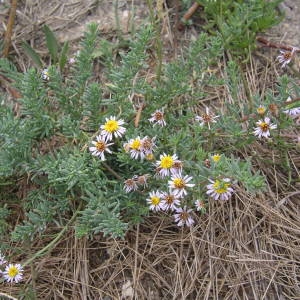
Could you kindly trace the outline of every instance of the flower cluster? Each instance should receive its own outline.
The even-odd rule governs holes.
[[[148,187],[148,179],[152,178],[159,182],[161,189],[148,189],[148,196],[145,200],[149,207],[149,210],[156,212],[163,211],[172,213],[175,221],[178,226],[192,226],[195,222],[193,218],[193,210],[204,213],[206,209],[204,200],[200,199],[192,200],[193,196],[188,194],[196,186],[193,182],[193,176],[185,174],[184,163],[176,153],[162,153],[156,161],[152,163],[153,167],[153,174],[134,175],[130,178],[125,179],[123,183],[123,189],[125,193],[138,192],[142,195]],[[106,153],[112,154],[110,147],[115,143],[112,142],[113,138],[122,138],[127,130],[123,126],[125,123],[122,119],[118,119],[114,116],[107,118],[105,123],[100,126],[100,134],[98,134],[89,149],[92,155],[98,157],[104,162]],[[129,154],[131,159],[143,161],[146,160],[153,160],[155,151],[157,150],[156,137],[142,136],[135,136],[123,143],[124,152]],[[213,199],[218,200],[229,200],[233,192],[229,178],[219,179],[214,180],[210,179],[210,183],[206,187],[206,194]],[[195,118],[202,126],[206,125],[210,129],[211,124],[216,122],[217,116],[210,112],[206,106],[205,113]],[[154,125],[166,126],[165,115],[163,109],[159,109],[154,112],[148,120]],[[223,155],[216,153],[210,156],[210,161],[214,166],[218,164]],[[194,209],[189,207],[188,203],[194,203]]]
[[[126,123],[122,120],[123,119],[117,120],[115,116],[111,116],[110,118],[106,118],[106,122],[102,125],[100,125],[100,135],[96,136],[96,140],[91,142],[92,146],[88,147],[93,156],[97,156],[98,157],[103,161],[105,160],[105,152],[109,153],[113,153],[112,152],[109,148],[110,146],[114,144],[115,143],[110,143],[108,142],[113,140],[113,137],[118,138],[118,137],[122,137],[126,131],[126,128],[122,126]]]
[[[22,268],[21,264],[15,264],[7,263],[7,262],[4,256],[3,256],[0,251],[0,268],[3,268],[5,265],[4,271],[0,270],[0,276],[2,275],[4,279],[4,281],[13,283],[13,282],[17,283],[23,280],[23,266]]]
[[[126,152],[130,152],[131,158],[135,159],[139,159],[143,160],[145,158],[149,160],[153,157],[153,153],[155,148],[157,147],[155,143],[155,136],[154,138],[150,138],[147,136],[141,139],[138,135],[138,137],[131,139],[126,143],[123,146]]]

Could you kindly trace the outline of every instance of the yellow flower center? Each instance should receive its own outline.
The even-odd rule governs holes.
[[[118,122],[115,120],[108,120],[105,124],[104,126],[104,130],[111,133],[112,132],[114,132],[118,130],[119,128]]]
[[[173,181],[175,188],[180,189],[184,188],[185,187],[185,183],[183,179],[179,178],[175,178]]]
[[[212,160],[215,162],[218,162],[220,160],[221,156],[222,155],[216,154],[212,156]]]
[[[11,278],[13,278],[19,274],[19,269],[15,266],[11,266],[8,271],[8,276]]]
[[[137,139],[133,140],[133,141],[130,145],[131,148],[135,150],[136,150],[140,149],[141,145],[141,141],[138,139]]]
[[[264,114],[266,110],[265,107],[260,106],[260,107],[257,108],[257,113],[261,115],[263,115]]]
[[[268,123],[263,122],[259,125],[262,131],[265,132],[269,130],[269,126]]]
[[[230,184],[223,181],[217,180],[216,181],[213,185],[214,190],[216,193],[221,194],[226,193],[228,189],[230,186]]]
[[[165,156],[161,159],[160,167],[164,169],[168,169],[172,167],[174,163],[174,162],[173,158],[169,155]]]
[[[154,159],[154,155],[152,154],[147,154],[146,157],[146,159],[150,161]]]
[[[151,199],[151,203],[154,205],[158,205],[160,202],[160,198],[156,196],[152,196]]]
[[[99,152],[103,152],[105,150],[106,146],[104,142],[98,142],[100,141],[96,142],[96,146],[95,144],[96,147]]]

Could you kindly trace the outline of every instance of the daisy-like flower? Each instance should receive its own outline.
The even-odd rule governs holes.
[[[214,154],[216,155],[212,155],[211,159],[216,163],[219,162],[220,158],[221,160],[221,155],[219,154]]]
[[[183,178],[182,174],[173,174],[170,181],[168,181],[169,188],[173,190],[173,191],[179,199],[180,198],[181,198],[188,194],[187,193],[186,188],[189,187],[193,187],[196,185],[188,182],[193,179],[191,176],[185,175]]]
[[[50,80],[49,79],[49,76],[48,69],[46,68],[42,70],[41,74],[41,78],[46,81]]]
[[[96,139],[96,141],[92,141],[93,146],[90,146],[89,149],[93,156],[98,156],[103,162],[105,159],[105,152],[109,153],[113,153],[112,152],[109,148],[109,146],[113,145],[113,143],[107,143],[103,136],[97,136]]]
[[[231,188],[230,178],[225,178],[221,179],[217,179],[214,181],[210,179],[208,180],[212,183],[205,186],[207,187],[207,191],[206,194],[207,194],[215,200],[229,200],[233,192],[233,188]]]
[[[275,124],[270,123],[270,119],[269,117],[265,117],[264,120],[260,120],[257,122],[256,123],[257,126],[254,131],[253,134],[259,138],[263,138],[262,137],[268,138],[270,135],[270,130],[273,129],[277,128],[277,125]]]
[[[5,256],[1,254],[3,253],[0,252],[0,266],[5,264],[8,262],[5,260]]]
[[[178,158],[176,154],[170,155],[163,153],[164,154],[160,155],[160,160],[156,162],[156,173],[162,177],[162,178],[170,175],[171,170],[173,167],[176,160],[177,162]]]
[[[16,283],[20,282],[23,278],[23,267],[19,264],[8,264],[10,265],[6,266],[4,273],[3,271],[3,276],[6,281],[9,282],[16,282]]]
[[[262,116],[265,114],[266,110],[266,108],[264,106],[260,105],[257,109],[257,113]]]
[[[124,185],[123,189],[124,189],[126,193],[128,193],[132,191],[136,191],[138,188],[137,182],[136,181],[134,177],[132,178],[130,178],[124,181]]]
[[[156,137],[152,138],[146,136],[142,139],[141,144],[141,150],[144,152],[145,156],[153,155],[154,150],[157,146],[156,147],[155,141]]]
[[[277,58],[277,60],[283,65],[281,66],[282,68],[286,67],[286,65],[290,63],[293,58],[295,53],[297,49],[298,48],[292,47],[292,50],[280,50],[280,54]]]
[[[149,198],[146,199],[147,203],[150,205],[149,208],[150,210],[155,211],[159,211],[163,209],[162,195],[160,191],[153,191],[149,193]]]
[[[205,212],[206,208],[205,206],[205,202],[202,200],[197,199],[194,203],[195,203],[196,210],[201,212]]]
[[[130,139],[129,142],[124,144],[124,148],[125,150],[130,152],[131,158],[136,159],[140,158],[139,157],[140,155],[141,159],[143,159],[145,155],[144,154],[141,147],[142,145],[142,141],[139,136],[133,139]]]
[[[106,120],[105,124],[100,126],[101,131],[101,135],[108,141],[112,140],[113,138],[113,136],[117,138],[118,137],[122,137],[126,131],[126,128],[122,127],[124,126],[120,126],[126,123],[121,119],[117,121],[115,116],[111,116],[110,118],[106,118]]]
[[[195,118],[196,121],[200,122],[200,126],[207,125],[210,130],[210,125],[211,123],[215,123],[218,121],[214,120],[220,116],[213,115],[215,114],[209,112],[209,108],[207,106],[206,108],[206,112],[200,115],[201,116],[197,115]]]
[[[163,110],[156,110],[155,112],[151,114],[151,118],[147,119],[151,122],[149,123],[155,123],[152,125],[156,125],[157,124],[163,127],[164,126],[166,126],[166,122],[164,118],[164,114]]]
[[[186,225],[189,227],[193,225],[195,221],[194,220],[191,215],[191,214],[193,210],[191,209],[187,209],[187,208],[185,205],[184,208],[179,207],[174,211],[176,212],[174,215],[175,221],[179,227]]]
[[[172,210],[172,211],[176,209],[180,204],[180,200],[176,194],[172,191],[168,192],[162,192],[162,197],[161,195],[163,206],[163,210]]]

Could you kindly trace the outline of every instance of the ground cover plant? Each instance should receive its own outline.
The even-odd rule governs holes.
[[[251,1],[202,1],[206,25],[196,38],[182,48],[182,53],[171,60],[164,57],[162,35],[164,12],[162,4],[148,1],[149,20],[127,39],[121,38],[118,45],[102,37],[95,22],[89,25],[76,53],[70,57],[67,43],[60,46],[49,26],[43,27],[50,58],[47,64],[26,42],[22,46],[35,65],[22,73],[10,59],[0,59],[0,74],[9,80],[20,95],[13,104],[6,94],[1,95],[0,157],[1,193],[1,233],[5,242],[1,244],[1,291],[26,299],[63,297],[75,299],[93,299],[97,297],[151,299],[226,299],[295,297],[299,291],[297,274],[299,258],[297,229],[299,225],[296,202],[288,201],[299,196],[296,186],[299,176],[296,156],[297,150],[297,118],[299,114],[299,86],[297,73],[288,74],[286,70],[296,60],[298,48],[282,49],[272,63],[281,69],[281,74],[255,74],[252,57],[257,34],[281,20],[274,9],[280,1]],[[53,286],[60,285],[40,266],[52,262],[49,252],[57,250],[56,258],[67,257],[65,263],[52,261],[55,271],[63,265],[64,273],[57,276],[64,288],[45,288],[47,282]],[[173,286],[159,274],[170,269],[177,280]],[[268,85],[251,84],[259,79],[254,76],[273,78],[275,83]],[[95,80],[95,63],[101,66],[101,80]],[[99,249],[96,253],[87,260],[88,247]],[[68,233],[75,244],[64,246]],[[75,279],[68,280],[68,272],[76,271]],[[158,244],[153,244],[156,236],[163,233]],[[122,280],[117,280],[118,268],[122,270]],[[115,267],[109,268],[109,261],[114,261]],[[279,193],[287,195],[279,201]],[[279,170],[286,175],[278,177]],[[169,253],[176,254],[171,260]],[[272,14],[265,14],[272,8]]]

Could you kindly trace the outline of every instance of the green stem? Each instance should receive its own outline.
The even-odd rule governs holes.
[[[37,258],[45,254],[53,248],[70,226],[76,218],[77,214],[79,213],[80,209],[77,209],[74,214],[67,224],[65,226],[50,243],[43,248],[37,252],[30,258],[21,265],[24,266],[24,267],[29,264]]]

